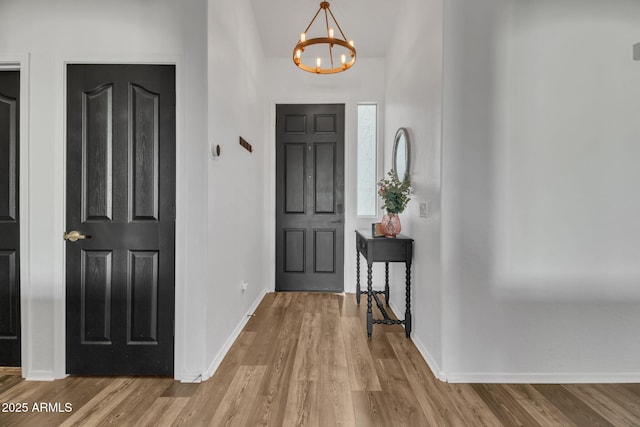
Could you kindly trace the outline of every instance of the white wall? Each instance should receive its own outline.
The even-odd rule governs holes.
[[[498,88],[502,120],[497,181],[503,183],[496,202],[505,225],[499,238],[497,258],[507,261],[498,267],[509,283],[504,292],[525,293],[541,283],[554,284],[544,292],[559,296],[578,291],[594,298],[640,298],[640,288],[632,285],[640,279],[640,228],[635,225],[640,214],[640,201],[628,196],[639,180],[640,141],[640,64],[632,60],[632,45],[640,39],[640,6],[637,2],[615,1],[606,5],[593,1],[576,2],[568,1],[554,2],[540,0],[533,2],[515,2],[508,20],[506,43],[501,47],[500,84]]]
[[[443,150],[443,367],[450,381],[640,381],[640,343],[635,335],[640,326],[640,271],[637,261],[640,251],[638,219],[640,201],[634,196],[640,179],[638,142],[640,135],[640,65],[632,60],[632,45],[640,40],[640,4],[632,1],[560,0],[513,1],[501,0],[453,0],[445,3],[445,34]]]
[[[205,226],[207,181],[205,168],[206,126],[206,3],[202,0],[176,2],[169,0],[151,2],[143,0],[85,1],[62,0],[54,3],[43,0],[18,1],[0,1],[0,57],[28,58],[21,78],[28,79],[28,114],[20,118],[28,124],[28,132],[22,132],[21,148],[22,158],[21,182],[30,184],[21,188],[22,207],[29,206],[29,212],[22,211],[22,260],[23,274],[21,286],[23,305],[23,376],[34,379],[50,379],[65,376],[64,245],[61,236],[64,230],[64,183],[65,165],[64,112],[65,62],[156,62],[177,63],[177,193],[178,197],[177,224],[176,341],[176,378],[182,378],[185,372],[202,372],[204,361],[201,293],[205,270],[206,237],[201,231]]]
[[[252,10],[248,0],[233,1],[209,0],[208,58],[209,102],[208,124],[210,144],[221,146],[221,157],[208,159],[208,238],[210,250],[206,260],[206,297],[207,315],[206,348],[207,364],[204,380],[213,373],[246,319],[266,290],[272,288],[272,280],[268,274],[268,248],[266,236],[270,218],[267,208],[269,197],[267,162],[270,154],[270,146],[264,130],[264,88],[262,75],[264,60]],[[250,153],[238,144],[240,135],[252,145],[254,151]],[[248,291],[242,292],[241,285],[244,281],[248,283]]]
[[[636,197],[640,99],[640,63],[631,60],[631,46],[640,40],[640,5],[632,0],[534,0],[451,0],[444,3],[444,31],[441,2],[410,0],[402,11],[388,58],[361,58],[350,72],[321,77],[296,70],[290,59],[263,59],[248,1],[196,0],[177,2],[169,0],[57,1],[33,0],[17,2],[0,1],[0,61],[22,63],[27,114],[23,114],[22,171],[23,240],[22,275],[24,376],[38,380],[64,376],[64,203],[64,61],[177,63],[178,119],[178,220],[176,302],[176,377],[187,381],[211,374],[241,324],[266,289],[273,289],[275,273],[275,103],[344,103],[346,107],[346,154],[345,291],[355,290],[354,228],[367,228],[374,219],[356,217],[356,103],[378,101],[383,118],[384,170],[389,169],[392,138],[398,126],[410,128],[415,197],[402,217],[405,232],[416,239],[413,276],[414,338],[431,364],[451,381],[640,381],[640,344],[634,334],[640,327],[640,269],[637,265],[640,203]],[[396,311],[402,312],[403,289],[394,286],[392,298]],[[207,156],[209,143],[222,145],[222,156],[216,160]],[[430,218],[418,218],[417,207],[422,200],[430,204]],[[240,135],[254,145],[253,155],[243,150],[237,142]],[[440,98],[441,66],[444,70],[444,95]],[[242,281],[250,283],[246,293],[240,291]]]
[[[275,110],[275,104],[317,103],[336,103],[345,104],[345,248],[344,286],[345,292],[355,292],[356,263],[355,252],[355,229],[370,229],[372,222],[378,222],[382,215],[373,218],[357,217],[356,169],[357,163],[357,104],[363,102],[377,103],[379,117],[384,117],[384,86],[385,66],[383,58],[358,58],[356,64],[347,72],[330,75],[318,75],[300,70],[295,66],[290,58],[267,58],[263,68],[265,75],[265,96],[268,101],[265,106],[267,117],[266,129],[270,144],[269,149],[270,158],[267,171],[269,178],[269,202],[268,243],[270,256],[268,261],[271,269],[268,275],[271,284],[269,289],[274,289],[275,285]],[[374,271],[374,284],[379,287],[384,284],[384,271],[377,267]],[[383,138],[383,123],[380,122],[379,136]],[[365,278],[361,284],[366,285],[366,273]]]
[[[392,150],[395,133],[399,127],[407,127],[411,141],[411,164],[412,200],[401,215],[402,233],[414,238],[414,254],[412,274],[412,295],[413,339],[429,363],[434,373],[438,375],[442,364],[441,347],[441,256],[440,249],[441,215],[440,210],[441,178],[442,61],[443,13],[441,0],[407,0],[403,8],[399,10],[395,33],[386,60],[385,101],[385,173],[392,168]],[[392,264],[393,284],[391,288],[391,299],[394,310],[400,317],[404,316],[404,290],[405,266],[400,264]],[[429,214],[428,218],[419,218],[419,206],[420,202],[428,204]]]

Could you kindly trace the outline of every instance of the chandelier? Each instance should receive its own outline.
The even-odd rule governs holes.
[[[300,38],[293,51],[293,62],[301,69],[308,72],[319,74],[331,74],[344,71],[352,67],[356,59],[356,53],[353,40],[348,41],[341,28],[330,9],[330,4],[326,1],[322,1],[318,10],[304,32],[301,33]],[[325,28],[321,30],[321,34],[319,37],[307,38],[307,34],[316,19],[324,10],[325,24]],[[309,65],[304,63],[304,58],[309,58],[315,56],[315,65],[313,62]],[[335,29],[330,23],[329,16],[337,28],[341,38],[335,33]]]

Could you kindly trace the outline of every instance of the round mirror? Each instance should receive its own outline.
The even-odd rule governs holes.
[[[396,134],[393,149],[393,159],[392,161],[393,169],[400,181],[404,181],[409,178],[410,166],[410,144],[408,132],[406,128],[399,128]]]

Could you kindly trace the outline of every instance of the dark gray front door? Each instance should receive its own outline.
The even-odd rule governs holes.
[[[276,114],[276,291],[319,291],[342,292],[344,288],[343,277],[344,251],[344,105],[340,104],[322,105],[277,105]]]
[[[66,243],[67,374],[148,374],[171,375],[173,371],[173,341],[175,260],[175,67],[166,65],[69,65],[67,69],[67,231],[77,231],[88,238]]]
[[[0,366],[20,367],[20,327],[19,220],[19,97],[20,78],[19,71],[0,71]]]

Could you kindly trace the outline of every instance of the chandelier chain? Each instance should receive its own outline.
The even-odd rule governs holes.
[[[322,9],[320,7],[308,25],[304,32],[305,33],[307,33],[310,28],[315,20]]]
[[[343,38],[344,39],[346,40],[347,39],[341,28],[339,24],[335,18],[331,10],[329,8],[329,13],[331,14],[332,18],[334,21]]]

